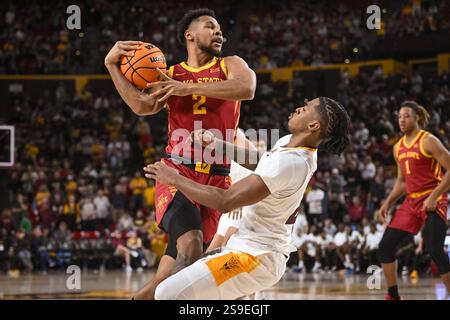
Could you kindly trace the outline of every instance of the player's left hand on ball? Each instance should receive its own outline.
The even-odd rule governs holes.
[[[179,174],[177,170],[173,168],[166,166],[164,163],[160,162],[156,162],[156,163],[148,165],[144,168],[145,173],[146,171],[145,177],[159,181],[159,182],[164,184],[173,185]]]
[[[429,196],[424,202],[423,205],[422,210],[426,212],[432,212],[436,211],[437,205],[437,200],[432,197]]]
[[[156,97],[163,96],[157,100],[160,102],[167,100],[171,96],[186,96],[191,94],[188,84],[173,79],[159,69],[159,68],[155,69],[158,71],[161,77],[162,81],[155,82],[147,84],[147,88],[151,88],[155,90],[151,95],[152,97]]]

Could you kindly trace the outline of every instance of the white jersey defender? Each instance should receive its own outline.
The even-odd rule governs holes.
[[[265,152],[260,160],[254,173],[260,177],[270,191],[270,195],[258,203],[243,208],[243,219],[239,226],[239,231],[231,237],[226,247],[220,253],[203,258],[162,282],[157,288],[155,295],[156,299],[236,299],[269,288],[280,280],[285,271],[287,260],[291,251],[297,250],[291,243],[291,234],[296,210],[299,206],[309,182],[317,167],[317,150],[303,147],[291,148],[284,147],[289,141],[292,135],[286,135],[277,142],[272,150]]]

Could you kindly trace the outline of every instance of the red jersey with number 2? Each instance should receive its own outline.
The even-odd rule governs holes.
[[[200,123],[202,129],[216,129],[222,135],[220,138],[224,140],[233,141],[238,124],[240,112],[240,101],[233,101],[223,100],[197,95],[191,95],[187,96],[171,96],[168,100],[168,144],[166,148],[166,153],[170,154],[172,153],[189,159],[193,159],[193,150],[186,147],[183,141],[187,134],[199,128]],[[222,81],[227,79],[227,73],[224,58],[214,58],[211,62],[199,68],[193,68],[182,62],[169,68],[169,75],[172,79],[186,83],[196,83],[215,82]],[[196,128],[194,125],[196,121],[199,121]],[[228,161],[224,158],[223,162],[228,164]]]

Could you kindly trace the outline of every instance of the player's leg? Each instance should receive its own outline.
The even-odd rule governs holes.
[[[197,207],[190,202],[182,193],[177,192],[167,210],[163,218],[162,223],[163,228],[168,231],[169,237],[169,242],[165,254],[161,260],[156,273],[152,280],[136,294],[135,299],[154,299],[155,291],[158,284],[179,270],[201,258],[203,250],[203,244],[201,217]]]
[[[155,300],[155,291],[157,287],[160,283],[166,279],[171,276],[173,267],[175,263],[175,259],[165,254],[161,259],[156,272],[153,278],[134,296],[134,299],[139,300]]]
[[[381,263],[386,280],[388,288],[388,295],[394,299],[399,299],[400,297],[398,293],[397,278],[397,261],[395,256],[397,247],[400,242],[407,237],[411,237],[411,233],[401,230],[387,227],[380,242],[378,251],[379,259],[380,263]]]
[[[236,227],[230,226],[227,231],[223,240],[222,246],[226,246],[227,243],[231,236],[236,233],[239,229]]]
[[[443,219],[435,213],[427,213],[427,217],[424,228],[424,241],[425,249],[430,253],[431,257],[437,266],[439,271],[440,276],[446,287],[448,292],[450,293],[450,263],[448,255],[444,252],[444,245],[446,234],[447,226]]]
[[[225,250],[225,252],[206,257],[198,261],[162,282],[156,289],[155,298],[158,300],[168,300],[175,299],[179,300],[188,299],[202,299],[206,300],[229,299],[236,299],[259,291],[267,288],[278,282],[285,270],[286,258],[280,254],[270,254],[256,257],[245,253]]]
[[[222,246],[224,242],[224,236],[220,235],[221,234],[216,233],[213,238],[206,252],[212,251],[221,247],[223,247]]]

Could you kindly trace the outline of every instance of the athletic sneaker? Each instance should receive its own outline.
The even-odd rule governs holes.
[[[133,270],[131,266],[127,266],[126,268],[126,272],[127,274],[131,274]]]
[[[314,266],[313,267],[312,272],[315,273],[319,272],[321,269],[321,264],[319,262],[315,262]]]
[[[415,270],[413,270],[410,275],[410,278],[413,279],[417,279],[418,277],[418,272]]]

